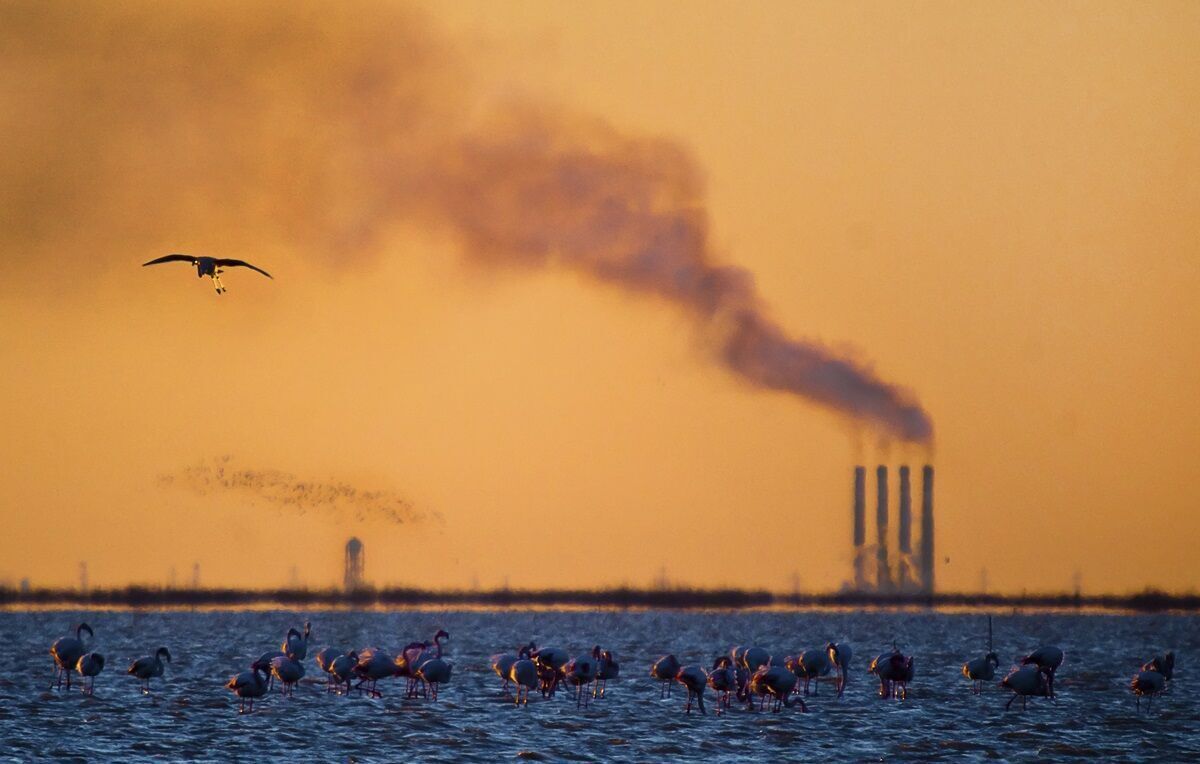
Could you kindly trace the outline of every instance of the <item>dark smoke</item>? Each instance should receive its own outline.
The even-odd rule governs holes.
[[[493,262],[537,267],[560,266],[583,272],[602,281],[661,298],[688,311],[724,366],[752,385],[798,395],[842,414],[872,423],[901,440],[924,442],[932,438],[932,422],[910,393],[879,378],[873,371],[812,341],[789,337],[767,314],[749,271],[717,263],[710,240],[708,215],[700,168],[686,151],[672,141],[626,136],[598,119],[568,116],[557,110],[522,106],[505,108],[496,118],[472,129],[428,178],[428,209],[445,220],[471,256]]]
[[[505,104],[475,123],[465,117],[472,103],[453,44],[438,38],[416,14],[392,5],[204,2],[121,6],[14,2],[0,6],[0,139],[0,243],[21,272],[8,283],[51,278],[59,266],[118,267],[198,241],[242,254],[268,246],[302,253],[308,261],[339,266],[368,261],[397,223],[439,224],[461,240],[468,257],[495,264],[569,268],[610,284],[663,299],[688,313],[718,362],[755,387],[793,394],[905,441],[930,442],[932,422],[911,393],[880,378],[872,369],[811,340],[791,337],[770,317],[747,270],[720,264],[712,248],[703,173],[688,151],[676,141],[629,135],[602,121],[547,104]]]
[[[384,490],[362,490],[342,481],[320,481],[302,480],[286,472],[275,470],[238,469],[229,455],[184,468],[176,473],[161,475],[157,480],[159,487],[184,489],[200,496],[227,494],[237,496],[254,505],[259,503],[301,515],[311,511],[325,514],[334,519],[359,521],[380,520],[396,524],[415,524],[440,520],[439,515],[422,513],[398,493]]]

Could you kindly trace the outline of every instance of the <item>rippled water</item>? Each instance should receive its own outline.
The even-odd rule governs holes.
[[[1056,684],[1059,700],[1034,699],[1026,711],[1003,711],[1009,695],[993,684],[977,698],[959,672],[962,661],[986,651],[986,622],[981,616],[922,612],[824,612],[430,611],[388,612],[180,612],[134,611],[0,613],[0,758],[144,759],[358,761],[402,760],[489,761],[519,757],[553,761],[657,761],[691,759],[985,760],[1070,760],[1084,758],[1200,760],[1200,711],[1188,657],[1200,652],[1200,619],[1192,615],[1033,614],[995,617],[995,646],[1005,670],[1013,657],[1046,641],[1068,651]],[[841,701],[826,687],[809,700],[810,712],[757,713],[736,709],[725,717],[709,716],[683,715],[684,692],[664,701],[647,673],[651,662],[666,652],[706,665],[734,644],[756,644],[789,655],[831,639],[850,642],[855,652],[852,679]],[[383,699],[327,695],[312,657],[325,644],[347,649],[377,644],[390,650],[447,628],[455,676],[436,702],[404,700],[400,683],[382,683]],[[598,643],[617,652],[622,674],[605,699],[579,710],[564,692],[548,702],[535,695],[526,710],[505,703],[487,657],[533,638],[540,646],[562,646],[575,655]],[[241,718],[223,682],[264,651],[277,648],[287,627],[313,622],[307,677],[290,700],[272,694]],[[96,683],[95,697],[47,689],[53,670],[48,645],[83,619],[96,630],[94,647],[110,661]],[[889,647],[893,638],[915,656],[917,673],[907,702],[881,700],[865,671],[869,658]],[[1137,714],[1127,683],[1142,661],[1167,648],[1177,652],[1176,679],[1149,714]],[[142,696],[124,667],[161,644],[175,657],[152,696]]]

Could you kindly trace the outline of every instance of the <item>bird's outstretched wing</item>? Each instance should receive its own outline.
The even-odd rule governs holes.
[[[273,278],[270,274],[258,267],[244,261],[235,259],[218,259],[215,261],[218,266],[227,267],[239,266],[249,268],[258,272],[269,278]]]
[[[171,254],[143,263],[143,267],[154,264],[176,261],[182,261],[194,264],[197,258],[189,255],[181,254]]]

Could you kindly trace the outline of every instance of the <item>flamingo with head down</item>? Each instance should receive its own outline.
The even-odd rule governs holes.
[[[680,667],[674,679],[687,688],[688,696],[685,713],[690,715],[693,698],[702,714],[706,715],[703,699],[704,690],[707,685],[708,676],[702,667],[693,665]]]
[[[79,658],[76,665],[76,670],[84,680],[81,684],[81,691],[86,695],[94,695],[94,679],[104,669],[105,659],[103,655],[90,651]]]
[[[790,708],[798,704],[803,712],[807,712],[807,707],[802,698],[790,696],[796,689],[799,681],[797,676],[784,666],[778,665],[763,665],[753,674],[748,685],[749,692],[760,696],[760,711],[768,697],[773,699],[773,712],[777,713],[784,707]]]
[[[852,650],[850,644],[829,642],[826,646],[826,650],[837,673],[838,697],[842,697],[849,675],[849,667],[852,656]]]
[[[256,661],[251,667],[250,671],[243,672],[230,678],[224,686],[233,692],[239,699],[239,714],[248,713],[246,703],[249,699],[249,712],[253,712],[253,704],[255,699],[263,697],[268,689],[268,681],[265,672],[270,667],[265,664]]]
[[[597,664],[596,680],[594,684],[593,697],[605,698],[607,681],[618,678],[620,667],[613,654],[610,650],[601,650],[597,647],[598,654],[596,654]]]
[[[680,669],[680,663],[672,653],[661,658],[653,664],[650,670],[650,676],[660,681],[660,699],[669,697],[671,688]]]

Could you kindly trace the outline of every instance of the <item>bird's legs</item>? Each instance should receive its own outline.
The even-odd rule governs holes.
[[[211,277],[217,293],[218,295],[226,291],[220,279],[220,275],[222,271],[221,267],[216,267]]]

